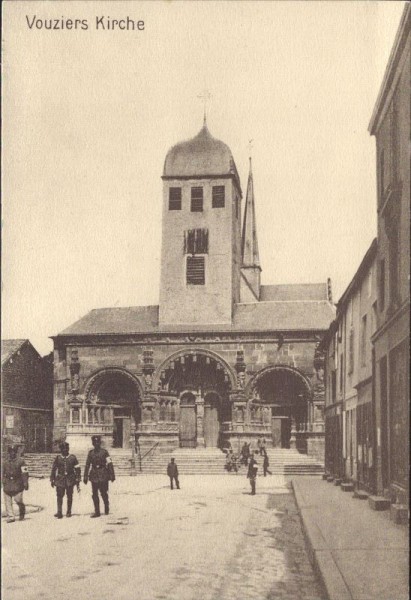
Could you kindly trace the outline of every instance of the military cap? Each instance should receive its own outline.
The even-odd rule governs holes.
[[[18,451],[18,445],[14,444],[10,444],[9,446],[8,444],[7,451],[9,452]]]
[[[96,442],[100,441],[101,443],[101,436],[97,435],[93,435],[95,436],[91,436],[93,437],[91,438],[93,443]]]
[[[67,448],[68,450],[69,446],[68,442],[62,441],[59,445],[60,450],[66,449]]]

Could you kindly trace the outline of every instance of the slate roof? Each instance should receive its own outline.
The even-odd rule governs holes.
[[[268,285],[262,285],[260,289],[260,301],[328,301],[328,292],[326,283],[319,283],[315,284],[309,283],[307,284],[290,284]]]
[[[287,301],[244,303],[235,305],[232,325],[167,325],[167,327],[159,327],[159,306],[153,306],[94,309],[78,321],[63,331],[58,335],[83,335],[116,334],[184,332],[195,331],[230,331],[234,332],[249,331],[304,330],[326,330],[335,316],[334,307],[327,301]]]
[[[163,172],[163,177],[192,177],[230,175],[234,176],[239,184],[239,177],[232,153],[229,147],[223,142],[213,137],[210,133],[205,122],[203,126],[197,135],[191,139],[178,143],[171,148],[166,155]]]
[[[1,340],[1,363],[2,365],[18,351],[27,340],[28,339],[7,339],[5,340]]]

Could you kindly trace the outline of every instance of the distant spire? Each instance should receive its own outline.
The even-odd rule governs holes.
[[[249,160],[249,175],[248,179],[246,201],[243,226],[242,239],[242,268],[261,268],[260,264],[257,235],[253,182],[252,165],[252,160],[250,155]]]

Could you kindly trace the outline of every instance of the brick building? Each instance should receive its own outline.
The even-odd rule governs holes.
[[[52,354],[42,358],[28,339],[2,340],[1,365],[2,409],[1,418],[2,442],[10,442],[21,443],[27,452],[51,451],[53,424],[53,369]]]
[[[375,239],[368,250],[355,275],[337,304],[336,318],[320,346],[325,355],[325,429],[326,433],[325,452],[325,463],[326,471],[338,478],[349,479],[368,491],[373,489],[375,474],[374,447],[373,382],[372,346],[371,337],[377,328],[376,269],[377,239]]]
[[[130,448],[137,433],[141,447],[219,447],[230,441],[235,448],[262,435],[272,445],[297,448],[312,454],[323,455],[324,433],[323,410],[324,393],[321,358],[316,351],[319,342],[334,316],[329,283],[292,285],[261,285],[251,161],[243,220],[241,185],[233,156],[227,145],[212,137],[206,123],[193,139],[172,146],[164,162],[160,305],[93,310],[54,338],[54,401],[55,439],[66,437],[74,447],[88,446],[90,433],[102,434],[108,446]]]
[[[404,11],[369,127],[371,135],[375,136],[376,144],[378,195],[377,202],[378,224],[378,296],[377,329],[373,337],[375,356],[376,473],[376,489],[380,494],[385,493],[395,502],[408,494],[409,444],[409,319],[410,293],[409,283],[410,211],[410,156],[409,152],[410,134],[410,32],[411,6],[407,3]]]

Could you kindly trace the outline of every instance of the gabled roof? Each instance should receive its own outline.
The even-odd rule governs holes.
[[[235,305],[232,324],[189,325],[179,324],[159,327],[159,306],[95,309],[59,334],[61,336],[84,335],[122,334],[187,332],[196,331],[215,331],[238,332],[291,330],[327,330],[334,317],[334,307],[327,301],[311,300],[307,301],[284,301],[245,303]]]
[[[260,300],[263,301],[317,301],[328,301],[328,289],[326,283],[309,283],[307,284],[290,284],[268,285],[262,285],[260,289]]]
[[[1,341],[1,363],[2,365],[14,355],[25,343],[29,341],[28,339],[8,339]]]

